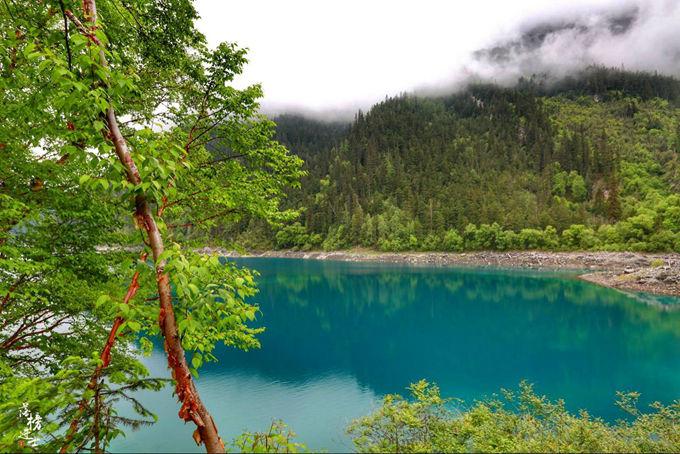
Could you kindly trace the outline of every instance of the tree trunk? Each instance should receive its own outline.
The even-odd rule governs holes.
[[[193,421],[197,427],[194,433],[194,439],[198,444],[204,443],[208,453],[224,452],[225,448],[213,419],[201,400],[191,376],[177,329],[172,300],[169,276],[164,270],[165,262],[158,259],[164,250],[163,240],[150,207],[144,195],[138,195],[135,200],[136,208],[135,217],[140,228],[146,231],[155,266],[157,285],[160,303],[159,325],[163,336],[169,367],[176,383],[175,392],[181,403],[179,417],[185,421]],[[116,154],[126,170],[128,180],[135,185],[141,184],[141,177],[128,149],[127,144],[119,129],[117,120],[113,107],[109,106],[106,112],[106,122],[110,137],[114,144]],[[85,19],[89,24],[91,37],[96,30],[96,7],[95,0],[83,0],[83,11]],[[100,54],[101,64],[106,66],[106,60],[102,50]]]

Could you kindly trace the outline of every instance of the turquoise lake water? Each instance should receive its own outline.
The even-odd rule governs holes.
[[[642,392],[642,404],[657,400],[667,403],[680,397],[680,303],[677,299],[625,294],[577,280],[569,273],[515,271],[492,269],[437,268],[394,265],[286,259],[238,259],[238,263],[259,270],[259,294],[255,299],[263,311],[257,323],[267,328],[261,336],[262,349],[245,353],[220,347],[216,353],[221,361],[202,367],[198,387],[226,441],[246,430],[266,430],[273,419],[283,419],[309,448],[343,452],[353,448],[343,429],[353,418],[369,413],[386,393],[403,393],[407,385],[422,378],[438,383],[444,395],[470,401],[488,396],[502,388],[515,388],[523,378],[535,384],[538,393],[566,400],[569,410],[585,409],[610,421],[625,416],[614,404],[616,390]],[[191,441],[192,425],[184,425],[177,417],[178,405],[167,388],[159,393],[147,393],[139,396],[160,418],[156,425],[129,433],[111,446],[112,451],[203,451]],[[168,375],[162,349],[144,360],[153,374],[164,377]]]

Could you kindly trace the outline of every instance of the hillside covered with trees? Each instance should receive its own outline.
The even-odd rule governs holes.
[[[351,125],[319,122],[289,115],[278,118],[278,126],[259,112],[263,89],[257,84],[238,89],[232,85],[247,63],[245,49],[227,41],[211,46],[196,24],[199,17],[192,0],[64,0],[0,3],[0,393],[0,452],[107,452],[126,433],[158,422],[157,413],[190,430],[185,438],[208,452],[291,452],[304,448],[282,422],[274,421],[267,433],[247,432],[229,441],[224,419],[213,418],[211,411],[228,406],[240,424],[262,407],[255,401],[238,409],[225,393],[245,391],[235,385],[215,399],[202,399],[197,380],[224,347],[245,350],[260,348],[261,312],[253,297],[258,293],[258,273],[199,249],[207,240],[236,242],[253,247],[341,249],[359,245],[383,250],[580,249],[680,250],[680,84],[670,77],[597,68],[553,85],[530,79],[510,88],[479,84],[447,97],[398,96],[357,114]],[[395,415],[399,435],[404,417],[437,437],[405,446],[414,450],[456,450],[467,445],[482,450],[678,450],[678,404],[656,405],[651,414],[633,413],[634,423],[611,425],[572,415],[523,388],[523,397],[540,404],[518,415],[479,404],[461,420],[451,420],[437,389],[423,382],[412,387],[414,402],[388,395],[381,410],[350,425],[358,451],[405,450],[388,442],[395,428],[382,415]],[[147,407],[140,397],[144,391],[163,391],[173,398],[174,407]],[[473,428],[475,437],[499,432],[507,444],[473,444],[459,432]],[[159,378],[143,359],[155,351],[165,369]],[[580,436],[576,443],[552,431],[556,421]],[[514,438],[518,426],[533,436]],[[149,440],[145,450],[153,450],[157,439]],[[291,325],[286,335],[304,329]]]
[[[404,95],[388,99],[356,115],[349,128],[290,115],[278,117],[278,139],[305,160],[308,172],[301,189],[290,192],[289,207],[302,210],[299,221],[271,234],[253,235],[253,224],[240,226],[248,231],[246,246],[335,250],[358,246],[390,251],[413,250],[447,250],[590,249],[652,251],[680,250],[680,81],[661,75],[594,67],[556,82],[538,78],[520,81],[512,88],[477,83],[456,94],[433,98]]]

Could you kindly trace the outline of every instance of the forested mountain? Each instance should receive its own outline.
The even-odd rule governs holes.
[[[522,79],[511,89],[488,84],[475,84],[460,92],[440,97],[397,96],[375,105],[366,113],[359,111],[349,127],[289,115],[278,117],[278,139],[305,160],[308,173],[301,188],[290,193],[289,206],[303,209],[299,222],[281,229],[275,236],[274,246],[335,249],[360,246],[391,250],[525,249],[529,248],[564,249],[594,248],[648,250],[680,250],[680,159],[680,84],[676,79],[661,75],[595,67],[561,80],[548,82],[546,78]]]

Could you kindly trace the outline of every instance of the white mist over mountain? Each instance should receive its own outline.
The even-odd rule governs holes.
[[[359,107],[365,108],[385,97],[409,91],[450,89],[472,78],[512,84],[519,76],[545,72],[558,76],[594,64],[680,75],[680,0],[477,0],[473,2],[422,0],[418,2],[372,0],[317,1],[313,0],[227,2],[220,0],[198,0],[199,26],[213,45],[221,41],[234,41],[249,49],[249,63],[238,84],[262,83],[265,94],[262,107],[268,111],[296,110],[309,112],[350,112]]]
[[[493,46],[472,53],[473,60],[467,67],[468,71],[482,78],[504,81],[516,81],[519,76],[526,76],[535,73],[547,73],[559,77],[592,64],[614,67],[621,67],[630,70],[657,71],[672,75],[680,74],[680,2],[676,0],[618,2],[617,7],[576,10],[559,13],[553,12],[525,21],[515,33]]]

